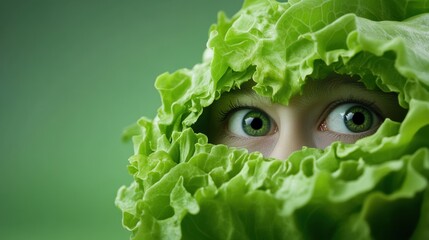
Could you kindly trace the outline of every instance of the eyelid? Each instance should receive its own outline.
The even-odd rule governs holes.
[[[334,109],[343,104],[359,104],[364,106],[368,108],[373,111],[375,115],[379,118],[384,119],[382,112],[380,109],[376,104],[376,102],[370,101],[366,99],[357,98],[353,97],[349,97],[351,98],[346,98],[337,100],[330,103],[323,111],[316,126],[320,130],[322,126],[326,120],[327,117]]]
[[[333,131],[328,127],[327,120],[328,116],[336,109],[341,106],[345,104],[353,104],[360,105],[366,108],[372,112],[379,121],[379,126],[385,118],[382,113],[380,109],[376,104],[376,102],[368,101],[367,99],[351,98],[345,99],[340,99],[331,103],[324,111],[317,125],[317,130],[335,135],[335,138],[344,137],[354,137],[358,135],[364,136],[368,134],[363,132],[362,133],[348,134],[340,133]],[[377,126],[374,131],[377,130]]]
[[[238,137],[247,138],[256,138],[268,136],[273,134],[277,132],[277,126],[273,119],[264,111],[260,109],[256,108],[250,108],[244,107],[235,111],[231,111],[228,118],[225,123],[226,129],[229,133]],[[251,122],[256,118],[261,120],[261,126],[254,129],[251,123],[246,121],[246,128],[243,124],[246,116],[252,119]],[[249,125],[251,129],[245,129],[249,127]],[[249,113],[253,116],[248,116]]]
[[[231,114],[243,109],[254,109],[262,111],[261,109],[251,104],[242,103],[239,99],[235,99],[229,101],[227,106],[219,110],[220,120],[222,122],[226,122]]]
[[[239,111],[244,110],[255,111],[259,111],[267,115],[267,116],[270,120],[271,124],[272,124],[270,134],[268,135],[272,135],[278,131],[278,127],[276,122],[270,114],[261,107],[256,105],[262,105],[260,104],[256,104],[252,101],[249,102],[251,103],[245,103],[240,99],[233,99],[235,100],[230,100],[227,105],[223,105],[226,107],[222,107],[217,111],[220,116],[218,121],[223,125],[224,125],[225,129],[229,131],[227,128],[231,117]]]

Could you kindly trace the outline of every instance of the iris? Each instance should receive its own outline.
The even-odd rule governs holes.
[[[245,133],[250,136],[263,136],[268,134],[271,128],[271,126],[270,117],[265,113],[261,111],[255,110],[251,110],[245,114],[242,121],[242,128]]]
[[[367,131],[372,127],[373,123],[373,118],[370,110],[360,105],[356,105],[351,107],[345,112],[343,119],[344,123],[348,130],[355,133],[363,132]]]

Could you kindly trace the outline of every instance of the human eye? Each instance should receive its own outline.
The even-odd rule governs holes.
[[[229,132],[235,135],[242,137],[259,137],[273,134],[275,131],[275,123],[268,114],[261,110],[256,108],[250,108],[244,107],[232,111],[228,114],[226,127]]]
[[[335,105],[330,111],[329,109],[327,116],[324,120],[319,126],[319,130],[323,132],[330,132],[335,134],[340,137],[347,136],[357,137],[359,138],[370,134],[376,131],[381,123],[382,119],[377,111],[373,107],[369,106],[370,104],[357,103],[353,102],[348,102]]]

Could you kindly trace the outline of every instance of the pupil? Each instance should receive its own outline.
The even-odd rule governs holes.
[[[360,112],[357,112],[353,114],[352,120],[354,124],[359,125],[363,124],[365,120],[365,118],[364,114]]]
[[[250,125],[253,129],[258,130],[262,128],[263,123],[261,119],[259,118],[253,118],[251,121]]]

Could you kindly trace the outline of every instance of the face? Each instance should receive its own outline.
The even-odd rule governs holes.
[[[398,105],[396,94],[368,90],[359,82],[343,78],[334,78],[322,81],[308,81],[303,90],[302,95],[292,98],[288,106],[272,103],[269,98],[259,96],[248,86],[223,94],[220,100],[215,102],[210,110],[209,123],[211,127],[208,133],[209,139],[212,143],[246,148],[250,151],[258,151],[269,157],[284,159],[288,157],[292,151],[300,150],[303,146],[319,148],[324,148],[336,141],[347,143],[353,143],[359,139],[373,134],[386,117],[396,121],[402,121],[406,111]]]

